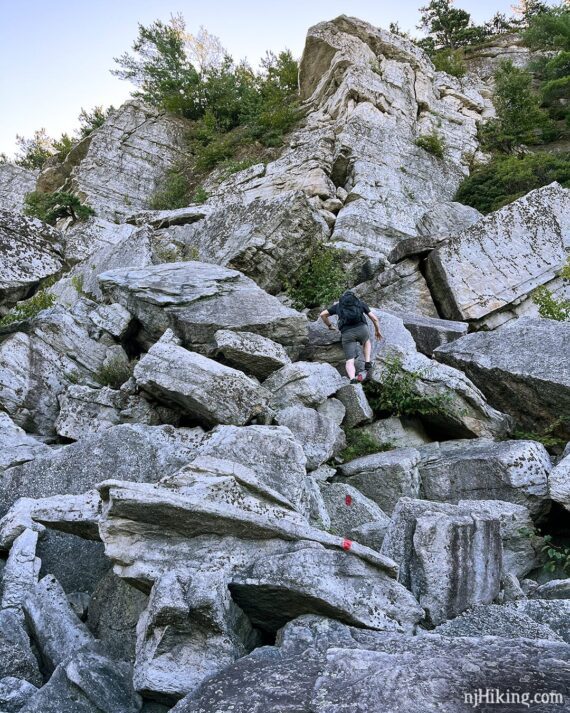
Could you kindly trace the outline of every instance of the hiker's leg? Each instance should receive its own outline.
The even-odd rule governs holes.
[[[345,366],[347,375],[351,380],[355,378],[355,360],[356,359],[352,358],[347,360]]]
[[[367,339],[363,345],[364,359],[367,364],[370,363],[371,355],[371,339]]]

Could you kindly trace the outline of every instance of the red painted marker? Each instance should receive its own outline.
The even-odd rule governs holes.
[[[350,550],[352,545],[352,541],[349,539],[344,538],[342,542],[342,548],[346,551]]]
[[[345,497],[345,503],[348,507],[349,506],[352,504],[352,496],[348,494]]]

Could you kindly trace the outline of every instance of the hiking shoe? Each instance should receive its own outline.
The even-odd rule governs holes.
[[[360,383],[360,381],[358,377],[356,377],[350,380],[350,384],[355,384]]]

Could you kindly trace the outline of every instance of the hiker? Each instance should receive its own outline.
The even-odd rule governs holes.
[[[371,345],[366,316],[373,322],[377,339],[381,338],[379,320],[371,311],[369,306],[358,298],[352,291],[346,290],[337,302],[321,312],[320,316],[327,327],[333,330],[337,328],[328,320],[331,315],[338,315],[338,328],[341,333],[341,340],[346,359],[346,372],[352,383],[356,383],[364,379],[356,377],[355,362],[358,352],[358,344],[363,348],[367,376],[371,368]]]

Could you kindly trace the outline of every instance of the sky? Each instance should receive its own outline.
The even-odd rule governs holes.
[[[235,59],[247,58],[254,67],[268,49],[278,51],[288,47],[297,58],[301,55],[307,30],[312,24],[344,14],[356,16],[377,26],[386,27],[392,21],[397,21],[402,29],[414,30],[419,18],[418,8],[425,0],[291,0],[284,2],[271,0],[89,0],[0,0],[0,151],[12,156],[16,149],[16,133],[28,137],[37,129],[44,127],[50,135],[57,137],[63,132],[72,133],[78,126],[77,116],[82,108],[90,109],[97,105],[119,105],[128,98],[133,86],[109,74],[115,58],[129,49],[137,35],[138,22],[146,26],[156,19],[167,21],[171,14],[181,12],[185,18],[188,32],[196,32],[201,25],[221,40],[223,45]],[[457,6],[470,12],[475,22],[484,22],[498,10],[509,14],[513,0],[457,0]]]

